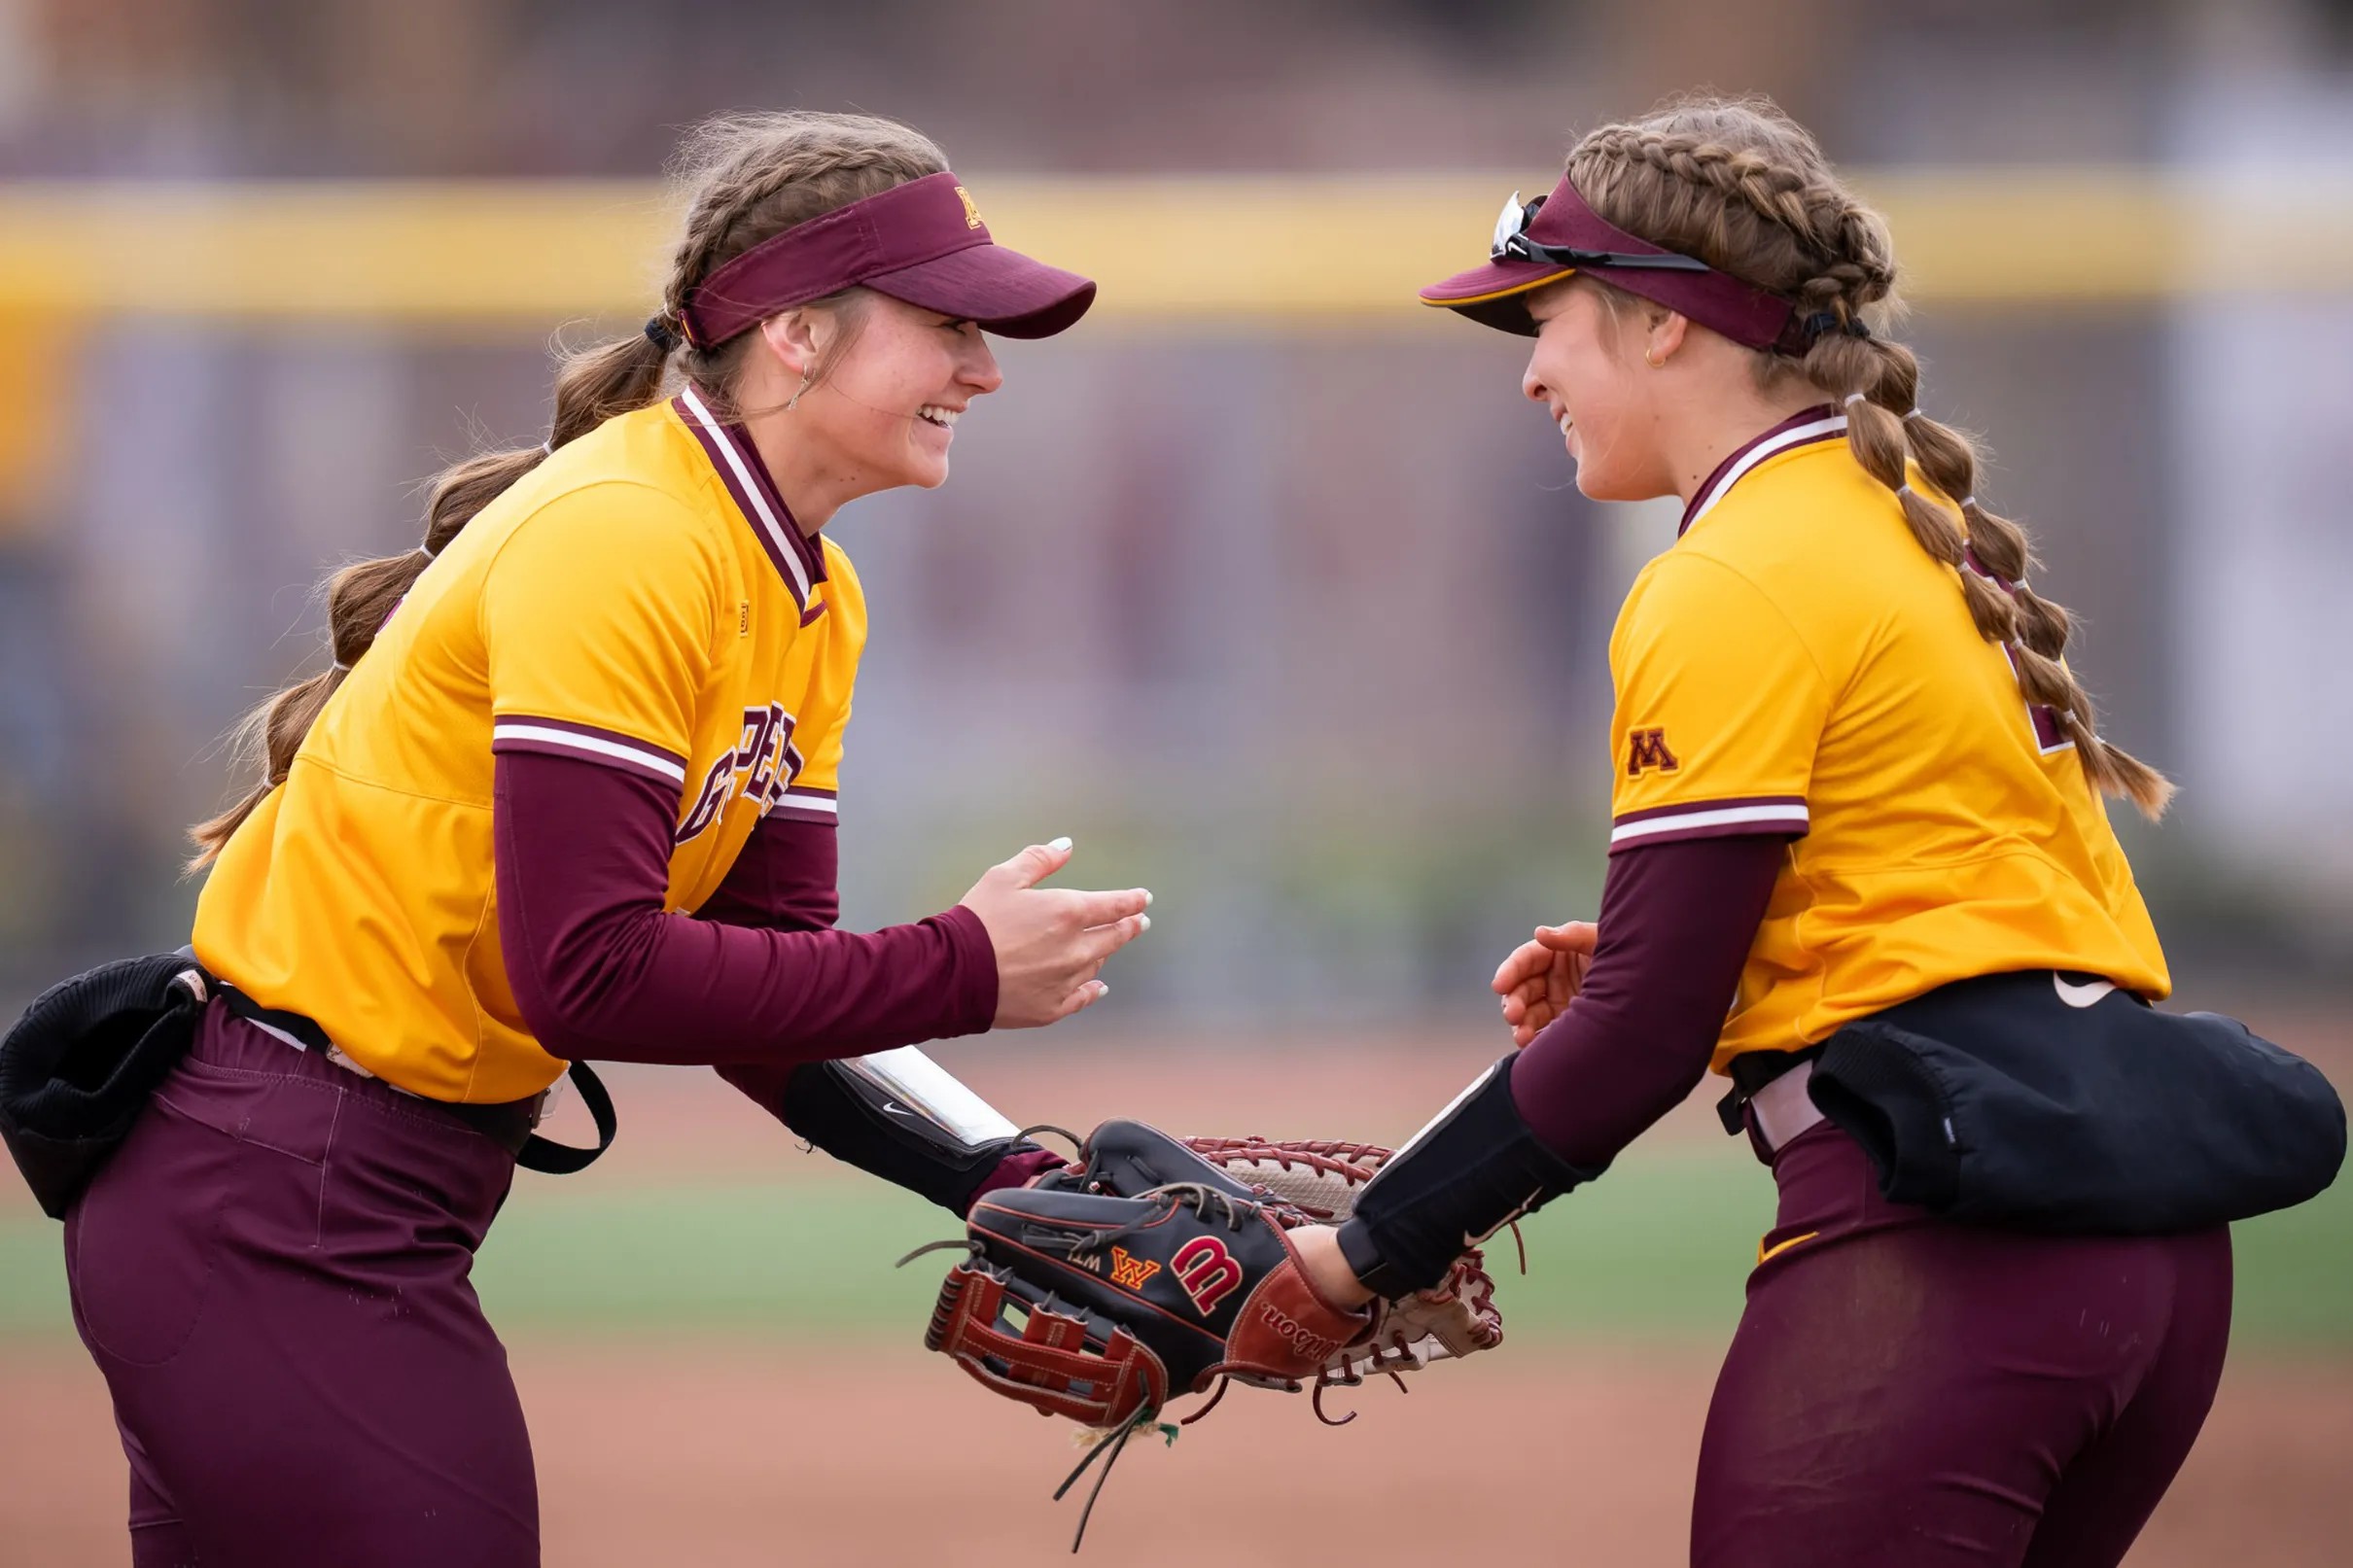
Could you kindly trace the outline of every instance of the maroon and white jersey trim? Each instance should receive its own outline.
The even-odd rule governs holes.
[[[1692,496],[1677,533],[1686,532],[1723,498],[1743,476],[1763,462],[1791,448],[1843,437],[1848,425],[1845,416],[1823,405],[1804,411],[1773,427],[1727,457]]]
[[[770,815],[803,820],[831,823],[838,819],[838,805],[835,791],[798,784],[790,786],[776,799],[770,809]]]
[[[686,758],[629,735],[573,722],[518,714],[494,720],[492,752],[527,752],[587,759],[674,785],[685,785]]]
[[[2066,735],[2055,714],[2047,706],[2027,702],[2023,705],[2040,756],[2046,756],[2076,749],[2076,742]],[[2015,645],[2004,644],[2002,649],[2016,679],[2019,676]]]
[[[756,454],[717,419],[695,388],[687,386],[674,401],[685,425],[704,447],[720,476],[774,566],[792,593],[797,609],[807,611],[815,581],[823,580],[822,556],[815,554],[771,483]]]
[[[1614,819],[1610,842],[1611,852],[1631,846],[1714,837],[1761,835],[1803,836],[1809,828],[1809,814],[1803,796],[1731,798],[1654,808],[1623,814]]]

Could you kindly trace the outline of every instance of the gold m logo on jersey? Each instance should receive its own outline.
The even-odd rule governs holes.
[[[1205,1316],[1243,1281],[1243,1270],[1221,1241],[1212,1237],[1197,1237],[1180,1247],[1171,1261],[1171,1270],[1199,1311]]]
[[[1638,777],[1648,770],[1654,768],[1665,773],[1679,770],[1680,761],[1668,747],[1663,726],[1633,730],[1630,735],[1627,773],[1629,777]]]
[[[1158,1261],[1137,1258],[1122,1247],[1113,1246],[1111,1261],[1111,1280],[1114,1285],[1127,1289],[1140,1291],[1150,1278],[1159,1272],[1162,1266]]]
[[[957,186],[955,192],[963,204],[968,228],[977,229],[983,227],[983,222],[974,202],[964,186]]]

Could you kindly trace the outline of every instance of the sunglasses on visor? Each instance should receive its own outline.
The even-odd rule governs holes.
[[[1514,260],[1582,267],[1605,267],[1706,272],[1712,269],[1694,258],[1671,253],[1652,255],[1597,251],[1548,244],[1531,239],[1526,231],[1548,198],[1544,194],[1524,202],[1516,190],[1505,203],[1495,225],[1491,249],[1491,261]]]

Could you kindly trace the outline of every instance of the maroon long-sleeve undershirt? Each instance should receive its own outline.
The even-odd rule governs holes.
[[[834,825],[777,815],[763,819],[751,835],[720,886],[695,914],[699,920],[783,930],[829,929],[838,918],[838,843]],[[793,1096],[795,1074],[818,1071],[806,1063],[721,1063],[715,1069],[720,1077],[800,1135],[852,1164],[867,1164],[873,1134],[855,1105],[836,1089],[802,1078],[800,1096]],[[1026,1141],[1015,1141],[1001,1160],[960,1195],[943,1201],[960,1215],[988,1191],[1019,1185],[1067,1162],[1058,1153]]]
[[[921,923],[860,934],[814,927],[817,915],[832,916],[831,830],[825,829],[823,866],[771,839],[713,903],[748,916],[760,907],[810,921],[812,928],[775,929],[664,913],[675,804],[657,784],[590,761],[505,751],[496,760],[494,828],[500,931],[508,974],[523,1016],[546,1051],[562,1059],[781,1065],[855,1055],[987,1029],[997,1005],[993,946],[976,916],[960,907]]]
[[[833,927],[839,918],[837,831],[834,824],[779,814],[763,819],[753,831],[718,889],[694,912],[697,919],[720,923],[782,930],[825,930]]]
[[[1598,1168],[1689,1095],[1703,1076],[1786,854],[1786,837],[1762,835],[1693,840],[1628,848],[1611,856],[1604,883],[1596,951],[1579,994],[1518,1057],[1510,1073],[1514,1103],[1536,1137],[1570,1165]]]

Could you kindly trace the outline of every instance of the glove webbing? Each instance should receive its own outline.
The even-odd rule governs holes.
[[[926,1337],[926,1347],[946,1353],[986,1388],[1092,1426],[1102,1426],[1121,1404],[1140,1391],[1146,1409],[1156,1409],[1166,1398],[1166,1375],[1150,1352],[1123,1328],[1113,1328],[1102,1352],[1087,1347],[1087,1320],[1060,1309],[1061,1303],[1022,1301],[1028,1319],[1018,1337],[996,1326],[1002,1321],[1007,1281],[982,1264],[959,1265],[944,1283]],[[1079,1383],[1094,1391],[1084,1396],[1074,1391]]]

